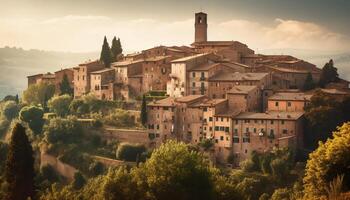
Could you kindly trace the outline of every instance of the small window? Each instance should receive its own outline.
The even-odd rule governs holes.
[[[281,120],[281,124],[284,125],[285,121],[283,120]]]
[[[213,118],[211,117],[209,117],[209,121],[213,121]]]
[[[279,102],[275,102],[275,106],[278,107],[279,106]]]
[[[192,72],[192,77],[195,77],[195,72]]]
[[[288,102],[288,107],[291,107],[291,102]]]
[[[224,139],[224,137],[222,136],[220,136],[220,140],[223,141]]]
[[[283,129],[283,134],[287,134],[288,132],[288,130],[287,129]]]

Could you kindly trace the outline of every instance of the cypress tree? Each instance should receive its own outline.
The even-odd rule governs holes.
[[[307,74],[307,76],[303,86],[303,90],[306,91],[310,90],[315,88],[315,84],[314,84],[312,76],[310,72]]]
[[[326,63],[324,67],[322,69],[321,76],[319,81],[319,85],[322,87],[323,87],[329,83],[331,82],[335,82],[339,80],[339,75],[337,71],[337,68],[334,67],[334,63],[332,59],[327,63]]]
[[[104,40],[102,47],[100,58],[100,60],[104,63],[105,67],[110,67],[111,62],[112,64],[112,59],[111,50],[107,41],[107,39],[105,35]]]
[[[122,47],[121,43],[120,38],[118,38],[117,43],[117,47],[118,47],[117,51],[117,55],[121,54],[123,50]]]
[[[67,74],[65,74],[64,73],[63,78],[61,83],[59,83],[60,91],[60,95],[61,95],[67,94],[71,96],[73,95],[73,90],[70,85]]]
[[[147,120],[147,107],[145,95],[144,94],[142,98],[141,113],[141,122],[143,126],[146,126]]]
[[[112,55],[112,60],[115,61],[117,60],[117,56],[119,55],[118,50],[118,42],[115,36],[114,37],[112,41],[111,51]]]
[[[8,184],[8,190],[6,195],[6,199],[13,200],[26,200],[29,196],[32,200],[34,196],[34,175],[35,177],[34,168],[34,163],[33,150],[31,145],[26,134],[25,129],[19,122],[13,127],[12,135],[10,141],[6,163],[5,170],[5,178]]]

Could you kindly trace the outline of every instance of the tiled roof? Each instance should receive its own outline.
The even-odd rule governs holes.
[[[151,102],[146,105],[150,106],[161,106],[168,107],[175,106],[175,98],[171,97],[170,97],[156,101]]]
[[[260,80],[264,78],[266,76],[268,76],[268,73],[244,73],[236,72],[234,73],[220,73],[214,76],[209,79],[211,81],[236,81],[253,80]]]
[[[189,61],[193,59],[197,59],[196,58],[208,55],[208,53],[202,53],[204,54],[199,54],[191,56],[189,56],[178,59],[171,61],[173,63],[180,62],[184,62]]]
[[[91,72],[91,74],[98,74],[111,71],[114,71],[114,69],[110,68],[106,68],[101,70]]]
[[[152,62],[157,61],[163,60],[170,57],[172,56],[158,56],[154,57],[146,58],[145,61],[154,61]]]
[[[145,61],[140,59],[138,60],[132,60],[120,61],[111,63],[112,68],[113,67],[126,66],[132,64],[143,62]]]
[[[177,98],[176,101],[182,103],[186,103],[196,100],[200,99],[204,97],[204,95],[187,95],[189,96],[185,96]]]
[[[247,94],[251,91],[256,89],[258,87],[256,86],[241,85],[237,85],[235,86],[231,89],[228,91],[226,92],[229,94]]]
[[[302,101],[306,100],[309,101],[311,99],[312,95],[313,94],[308,94],[297,92],[278,92],[280,93],[276,93],[268,98],[270,100],[277,100],[298,101]]]
[[[299,119],[305,113],[301,112],[284,112],[272,111],[268,111],[270,112],[263,113],[247,112],[241,113],[234,118],[237,119],[266,119],[264,120],[274,119],[293,120]]]

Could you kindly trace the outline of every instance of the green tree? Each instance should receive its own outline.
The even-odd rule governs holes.
[[[73,187],[73,188],[77,190],[82,188],[85,184],[86,183],[86,179],[84,177],[81,172],[79,172],[79,171],[74,174],[74,179],[72,183]]]
[[[67,144],[74,143],[78,142],[81,138],[83,132],[82,129],[81,125],[80,125],[75,117],[67,116],[69,117],[65,119],[63,118],[55,118],[51,119],[47,125],[45,125],[44,130],[45,140],[50,144],[62,143]]]
[[[34,163],[33,150],[31,145],[26,134],[25,129],[21,124],[17,123],[13,129],[10,141],[8,153],[6,161],[5,176],[8,184],[7,199],[16,200],[23,200],[29,197],[33,199],[34,195],[34,178],[35,174],[34,171]]]
[[[4,104],[3,109],[3,113],[7,120],[9,120],[9,121],[17,117],[19,112],[19,107],[15,101],[6,101]]]
[[[315,88],[315,84],[312,77],[311,73],[309,72],[307,75],[306,79],[303,86],[303,90],[306,91],[310,90]]]
[[[112,62],[112,56],[111,51],[106,37],[105,35],[104,40],[102,47],[100,58],[100,60],[104,63],[105,67],[110,67],[110,65]]]
[[[4,171],[5,163],[8,150],[8,146],[7,144],[0,141],[0,177],[4,174],[2,174]]]
[[[339,79],[339,75],[336,67],[335,69],[334,64],[332,58],[328,63],[326,63],[322,70],[319,82],[319,84],[322,88],[323,87],[329,83],[332,82],[337,82]]]
[[[45,109],[47,108],[45,107],[48,100],[54,95],[55,91],[55,85],[44,82],[41,82],[41,83],[30,85],[23,93],[23,98],[22,98],[25,103],[32,105],[40,105]]]
[[[308,199],[319,198],[327,196],[327,190],[329,183],[333,180],[338,176],[343,175],[343,186],[350,186],[350,172],[349,168],[350,164],[350,123],[345,123],[340,127],[333,134],[333,139],[329,139],[324,143],[320,142],[319,147],[315,151],[311,153],[307,162],[304,180],[304,193]],[[344,188],[345,191],[349,191],[350,188]]]
[[[114,37],[112,41],[111,52],[112,52],[113,60],[113,61],[117,61],[116,60],[119,54],[120,55],[122,53],[122,49],[119,37],[117,41],[116,37]]]
[[[44,123],[43,115],[44,113],[42,109],[36,106],[25,106],[27,107],[23,107],[20,112],[19,117],[21,121],[28,123],[29,128],[36,134],[40,134],[42,130]]]
[[[51,111],[55,113],[59,116],[63,117],[69,114],[69,107],[71,103],[72,99],[72,97],[67,94],[59,96],[55,96],[48,101],[48,107]]]
[[[141,191],[145,191],[145,197],[152,199],[180,199],[184,200],[191,199],[213,199],[213,184],[211,180],[211,175],[207,160],[198,152],[190,151],[188,146],[181,142],[179,143],[175,141],[168,141],[155,150],[147,161],[138,168],[132,171],[138,184],[142,187]]]
[[[141,111],[141,115],[140,119],[141,117],[141,122],[143,126],[146,126],[147,124],[147,105],[145,97],[145,95],[143,95],[142,100]]]
[[[59,83],[60,91],[61,92],[60,95],[69,94],[67,95],[73,96],[74,92],[74,91],[69,82],[67,74],[65,74],[64,73],[63,78],[61,83]]]
[[[278,188],[280,189],[276,189],[271,197],[271,200],[289,200],[291,199],[290,195],[291,197],[291,191],[286,188]]]
[[[137,161],[137,159],[139,159],[142,153],[146,151],[146,149],[144,145],[134,144],[125,143],[121,143],[118,147],[116,155],[117,159],[128,161]]]

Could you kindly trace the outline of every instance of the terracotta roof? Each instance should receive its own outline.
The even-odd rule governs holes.
[[[211,81],[234,81],[255,80],[260,80],[267,76],[268,76],[269,73],[244,73],[237,72],[233,73],[220,73],[214,76],[209,79]]]
[[[170,107],[175,106],[175,98],[171,97],[170,97],[156,101],[151,102],[146,105],[150,106],[159,106]]]
[[[101,70],[91,72],[91,74],[98,74],[111,71],[114,71],[114,69],[110,68],[106,68]]]
[[[41,73],[39,74],[31,75],[27,76],[27,78],[32,77],[38,76],[42,76],[44,74]]]
[[[209,55],[209,53],[202,53],[204,54],[199,54],[185,57],[171,61],[171,63],[182,62],[186,62],[191,60],[194,59],[204,56]]]
[[[187,95],[189,96],[185,96],[177,98],[176,101],[182,103],[188,103],[202,98],[206,96],[202,95]]]
[[[280,93],[276,93],[268,98],[268,100],[277,100],[296,101],[306,101],[304,100],[310,101],[311,97],[313,96],[312,94],[308,94],[297,92],[278,92]]]
[[[45,74],[44,75],[43,73],[42,78],[50,79],[54,79],[55,78],[55,74],[47,73]]]
[[[191,44],[194,46],[229,46],[239,44],[237,45],[248,46],[240,42],[236,41],[206,41],[204,42],[196,42]]]
[[[222,64],[227,66],[232,67],[235,65],[237,65],[241,67],[248,68],[252,68],[250,66],[235,62],[229,62],[225,63],[222,63]]]
[[[231,89],[228,91],[226,92],[229,94],[247,94],[251,91],[256,89],[258,87],[256,86],[241,85],[237,85],[235,86]]]
[[[99,60],[93,60],[95,61],[88,60],[90,61],[87,61],[83,63],[79,64],[79,66],[83,66],[91,64],[99,64],[100,63]]]
[[[217,113],[213,116],[215,116],[222,117],[220,116],[227,117],[234,117],[238,115],[238,113],[239,115],[241,111],[239,110],[224,110],[224,111]]]
[[[113,67],[126,66],[132,64],[144,62],[144,60],[140,59],[138,60],[132,60],[120,61],[111,63],[112,68]]]
[[[237,119],[262,119],[269,120],[269,119],[273,120],[277,119],[288,120],[296,120],[303,116],[304,113],[302,112],[282,112],[274,111],[270,111],[265,113],[261,113],[247,112],[241,113],[234,118]]]
[[[302,73],[306,74],[304,73],[309,73],[309,71],[305,70],[300,70],[287,68],[279,67],[269,66],[265,66],[267,67],[277,71],[291,73]]]
[[[58,73],[62,71],[74,71],[73,68],[64,68],[66,69],[62,69],[54,72],[54,73]]]
[[[195,103],[197,104],[192,105],[192,107],[208,107],[215,106],[222,103],[227,102],[227,99],[211,99],[205,98],[207,99],[203,99],[201,102]]]

